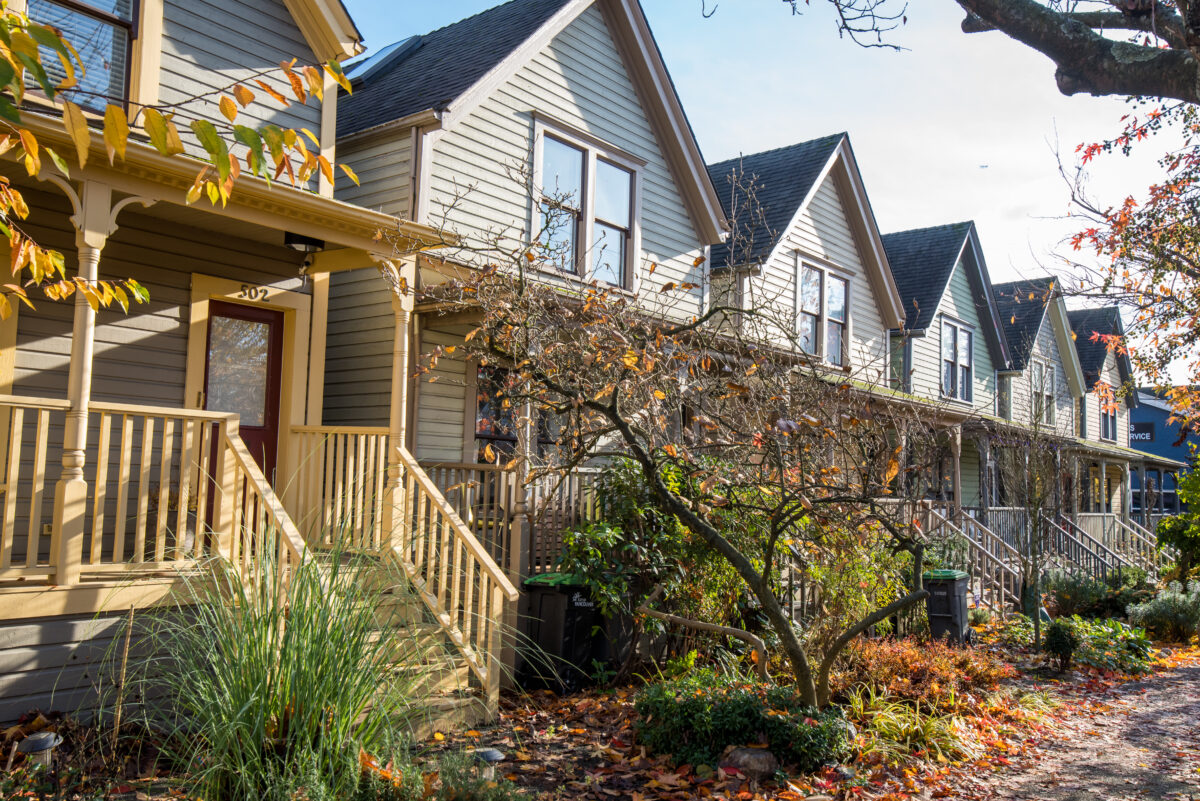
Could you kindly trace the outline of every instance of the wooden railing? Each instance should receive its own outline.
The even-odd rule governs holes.
[[[1017,607],[1020,598],[1021,576],[1019,571],[1020,553],[987,526],[970,515],[963,515],[956,524],[940,510],[927,506],[925,512],[926,526],[931,546],[935,548],[950,566],[968,572],[972,588],[978,585],[977,604],[1003,615]]]
[[[1064,516],[1053,518],[1048,515],[1041,515],[1041,522],[1045,531],[1044,552],[1047,557],[1054,558],[1070,564],[1061,564],[1062,568],[1070,570],[1072,566],[1095,578],[1105,580],[1109,573],[1119,569],[1123,563],[1119,556],[1110,550],[1099,540]]]
[[[56,477],[60,469],[58,459],[50,461],[51,428],[61,433],[67,402],[58,400],[4,396],[0,400],[0,424],[3,428],[1,440],[4,446],[3,471],[3,527],[0,531],[0,580],[20,578],[44,578],[53,570],[49,562],[51,538],[43,533],[43,526],[52,520],[54,483],[47,486],[47,470]],[[56,441],[55,456],[59,453]]]
[[[1164,559],[1164,555],[1158,548],[1156,536],[1142,527],[1134,520],[1126,521],[1117,516],[1110,530],[1112,536],[1107,545],[1129,561],[1155,576]]]
[[[89,429],[84,474],[89,490],[84,510],[82,547],[64,554],[88,574],[172,571],[191,568],[196,559],[218,552],[246,563],[269,542],[291,562],[303,556],[303,541],[239,437],[237,415],[191,410],[96,402],[89,405]],[[52,520],[56,477],[61,473],[61,436],[68,404],[62,400],[0,396],[0,428],[4,428],[3,489],[3,527],[0,531],[0,578],[46,577],[62,572],[49,548],[52,533],[43,530]]]
[[[517,473],[501,465],[457,463],[431,463],[420,463],[450,505],[491,555],[494,561],[503,566],[511,565],[515,517],[518,501],[525,489],[519,485]]]
[[[530,528],[529,545],[529,570],[531,574],[553,570],[562,551],[563,533],[573,527],[599,518],[600,511],[595,492],[595,484],[601,472],[599,468],[576,468],[567,474],[548,473],[534,479],[528,489],[530,499],[528,516]]]
[[[387,428],[330,426],[297,426],[292,428],[289,449],[296,467],[294,474],[285,479],[285,504],[307,542],[314,546],[343,548],[375,552],[385,546],[384,511],[388,456],[388,432]]]
[[[498,701],[500,674],[500,630],[505,618],[505,604],[516,601],[518,593],[503,571],[448,502],[434,482],[407,450],[399,447],[399,495],[394,500],[398,517],[391,534],[391,552],[430,611],[462,655],[485,689],[489,708],[494,709]]]

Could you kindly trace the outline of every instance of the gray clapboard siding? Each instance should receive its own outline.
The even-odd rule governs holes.
[[[1030,362],[1021,374],[1013,377],[1013,421],[1025,425],[1032,422],[1033,362],[1039,361],[1053,365],[1055,372],[1055,431],[1066,436],[1071,436],[1075,431],[1075,405],[1067,383],[1066,370],[1062,360],[1050,315],[1048,313],[1043,319],[1032,347]]]
[[[179,407],[185,406],[184,389],[192,273],[209,274],[258,285],[298,276],[299,258],[283,247],[227,237],[126,211],[120,216],[118,228],[102,252],[100,277],[133,277],[142,283],[150,293],[150,303],[131,306],[127,315],[118,308],[101,310],[97,316],[92,397],[98,401]],[[20,311],[13,394],[61,398],[66,396],[73,310],[71,303],[55,303],[41,299],[36,309]],[[24,191],[31,208],[29,231],[39,242],[62,250],[72,273],[78,260],[69,223],[70,207],[61,195],[33,190]],[[307,293],[311,287],[297,285],[290,288]]]
[[[104,664],[107,657],[121,640],[125,616],[81,616],[38,618],[0,625],[0,723],[9,722],[34,709],[87,714],[97,709],[101,702],[103,688],[111,689],[111,681]]]
[[[389,131],[381,135],[352,140],[339,145],[338,160],[353,169],[359,180],[359,186],[339,171],[334,195],[339,199],[406,219],[411,218],[410,205],[412,167],[411,160],[412,154],[411,139],[408,132]]]
[[[471,327],[463,325],[451,326],[439,324],[435,317],[430,319],[421,333],[422,351],[428,353],[437,347],[456,346],[456,353],[441,356],[433,372],[421,380],[417,390],[418,404],[416,414],[415,455],[422,460],[462,462],[464,445],[468,437],[473,441],[474,429],[475,398],[467,398],[467,364],[463,356],[463,338]]]
[[[659,264],[651,282],[688,281],[700,285],[701,269],[694,264],[703,251],[680,193],[600,10],[593,5],[469,115],[435,141],[430,192],[430,224],[442,223],[476,242],[487,241],[495,231],[506,231],[510,242],[524,238],[531,206],[522,181],[512,172],[528,168],[533,148],[533,110],[541,111],[647,161],[642,174],[642,253],[639,268],[644,279],[649,261]],[[701,302],[701,290],[692,291],[686,313],[696,312]],[[446,211],[465,187],[473,187],[455,210]]]
[[[940,300],[934,320],[924,337],[914,337],[912,347],[912,385],[914,394],[933,399],[941,399],[941,328],[944,315],[973,326],[973,400],[970,406],[982,413],[992,414],[995,410],[996,383],[995,368],[984,334],[984,325],[991,325],[991,321],[981,321],[974,302],[974,294],[964,265],[960,261],[955,267],[947,287]]]
[[[389,289],[375,267],[332,274],[331,279],[329,321],[327,329],[325,389],[323,422],[330,425],[383,426],[389,425],[392,359],[394,343],[394,316]]]
[[[306,106],[297,102],[278,68],[280,62],[298,59],[299,64],[316,64],[316,58],[282,0],[168,0],[164,3],[163,40],[160,74],[160,102],[169,106],[242,82],[256,94],[258,100],[240,113],[237,122],[254,127],[270,122],[289,128],[306,127],[320,138],[320,108],[312,98]],[[188,120],[198,116],[220,120],[216,94],[199,103],[188,104]],[[291,101],[285,109],[252,82],[252,77],[268,69],[273,73],[262,79]]]

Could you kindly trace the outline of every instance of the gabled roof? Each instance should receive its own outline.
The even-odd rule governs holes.
[[[969,221],[882,235],[891,270],[903,303],[907,328],[911,331],[924,331],[930,327],[942,296],[946,290],[973,223]]]
[[[347,59],[363,52],[362,37],[341,0],[283,0],[286,6],[317,57],[322,61]]]
[[[738,229],[727,241],[711,247],[710,256],[714,270],[752,268],[767,262],[782,244],[788,229],[795,225],[827,176],[835,180],[877,304],[886,327],[900,327],[905,317],[887,261],[877,224],[847,134],[840,133],[818,139],[710,165],[708,171],[725,205],[726,215]],[[747,183],[753,184],[753,198],[746,198]]]
[[[1067,312],[1057,279],[1048,276],[993,285],[993,292],[1009,348],[1012,370],[1024,371],[1028,366],[1043,320],[1049,319],[1052,325],[1061,362],[1070,391],[1074,397],[1080,397],[1087,391],[1086,382],[1079,360]]]
[[[416,38],[414,43],[370,80],[355,88],[353,94],[338,99],[338,136],[346,136],[388,121],[404,118],[425,110],[442,111],[490,72],[572,0],[514,0]],[[357,74],[371,66],[372,58],[358,64]],[[384,48],[376,58],[387,59],[389,48]]]
[[[847,133],[839,133],[793,145],[727,160],[709,165],[707,170],[733,228],[729,242],[711,247],[711,263],[715,269],[759,265],[767,260],[797,212],[810,196],[841,142],[847,138]],[[754,195],[753,201],[745,195],[751,184]],[[738,253],[730,254],[731,245]]]
[[[1028,364],[1041,326],[1054,295],[1055,278],[1043,277],[993,285],[993,291],[1008,345],[1014,370],[1024,370]]]
[[[514,0],[425,35],[380,55],[385,61],[359,84],[351,95],[339,99],[338,137],[352,136],[407,119],[428,116],[443,129],[452,128],[589,7],[599,7],[622,54],[656,138],[672,170],[702,242],[709,244],[719,242],[727,225],[691,127],[638,0]],[[360,78],[369,67],[355,71]]]
[[[961,262],[965,266],[975,307],[995,368],[1002,371],[1008,369],[1011,360],[992,289],[992,285],[974,222],[968,221],[927,228],[891,233],[883,237],[889,263],[904,306],[907,330],[921,336],[930,328],[942,298],[948,289],[955,267]]]
[[[1074,332],[1076,348],[1085,379],[1086,390],[1091,391],[1102,378],[1105,361],[1110,351],[1101,337],[1112,335],[1124,336],[1124,330],[1119,308],[1115,306],[1098,307],[1068,311],[1069,321]],[[1122,385],[1128,385],[1132,380],[1133,374],[1132,365],[1127,353],[1114,352]],[[1131,407],[1137,405],[1137,392],[1129,392],[1127,399]]]

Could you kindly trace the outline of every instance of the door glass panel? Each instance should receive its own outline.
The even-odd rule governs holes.
[[[259,427],[265,425],[267,389],[269,362],[270,328],[268,323],[213,315],[209,339],[207,409],[214,411],[239,414],[242,426]]]

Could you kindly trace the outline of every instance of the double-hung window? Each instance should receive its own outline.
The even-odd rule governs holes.
[[[944,319],[942,323],[941,344],[943,368],[942,373],[942,393],[944,397],[967,402],[972,402],[973,384],[973,332],[971,328],[955,321]]]
[[[564,272],[580,276],[586,280],[619,287],[630,287],[632,283],[636,219],[637,170],[612,153],[573,138],[544,131],[538,136],[540,157],[536,174],[538,192],[537,239],[548,262]]]
[[[1032,422],[1050,425],[1055,425],[1055,387],[1056,373],[1054,365],[1034,360],[1032,364]]]
[[[69,99],[90,111],[101,112],[110,102],[118,105],[126,103],[138,0],[28,0],[28,15],[34,21],[58,30],[64,39],[77,50],[84,69],[83,75],[76,66],[77,85],[66,93]],[[61,81],[65,76],[57,55],[42,47],[42,63],[52,81]]]
[[[1106,403],[1101,399],[1100,417],[1101,429],[1101,439],[1111,441],[1116,441],[1117,437],[1117,415],[1115,402]]]
[[[847,365],[848,347],[847,336],[849,323],[848,288],[847,280],[828,271],[799,261],[798,330],[800,346],[804,353],[817,357],[832,365],[843,366]]]

